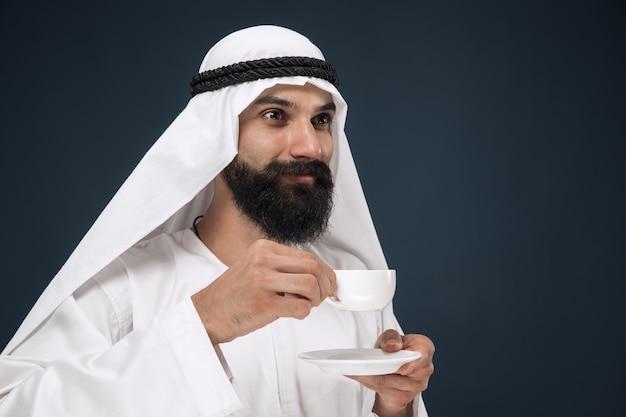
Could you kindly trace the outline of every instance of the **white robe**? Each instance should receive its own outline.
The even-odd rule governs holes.
[[[47,320],[9,356],[0,356],[0,416],[60,417],[65,416],[167,417],[178,416],[370,416],[375,394],[347,377],[322,372],[316,367],[297,358],[299,352],[321,349],[356,347],[372,347],[379,334],[386,328],[400,329],[390,306],[382,312],[345,312],[323,303],[303,320],[282,318],[250,334],[214,348],[190,299],[191,295],[209,284],[227,268],[188,229],[139,243],[121,256],[65,300]],[[427,416],[420,395],[414,403],[414,415]]]

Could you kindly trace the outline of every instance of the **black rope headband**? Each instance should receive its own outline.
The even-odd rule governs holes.
[[[227,86],[262,79],[291,76],[306,76],[324,79],[337,86],[338,80],[335,69],[327,61],[306,57],[276,57],[242,62],[199,73],[192,78],[191,85],[191,93],[192,97],[199,93],[217,90]]]

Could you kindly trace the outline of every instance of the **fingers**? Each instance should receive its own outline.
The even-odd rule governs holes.
[[[336,278],[334,270],[312,253],[281,245],[275,244],[279,246],[276,261],[278,271],[284,273],[291,275],[291,282],[301,282],[305,290],[307,289],[306,285],[311,285],[316,283],[318,285],[311,287],[318,290],[318,296],[313,298],[316,300],[315,305],[319,305],[322,300],[336,292]]]
[[[366,376],[347,376],[357,381],[367,388],[377,393],[377,403],[380,407],[390,409],[401,409],[408,405],[419,393],[425,391],[428,387],[430,377],[434,369],[432,364],[432,360],[428,358],[421,358],[403,365],[395,374]]]
[[[434,367],[431,362],[422,363],[420,358],[417,360],[404,365],[397,371],[396,376],[413,381],[418,392],[425,391],[428,387],[430,377],[434,371]]]
[[[403,337],[404,349],[421,352],[423,356],[430,357],[434,356],[435,348],[434,344],[431,339],[426,336],[419,334],[410,334]]]
[[[423,355],[418,359],[402,365],[397,371],[397,374],[406,376],[418,382],[421,386],[421,391],[426,390],[428,386],[429,379],[434,372],[433,356],[435,349],[433,342],[427,337],[423,335],[410,334],[403,337],[403,349],[419,352]]]
[[[265,270],[267,274],[262,275],[260,279],[267,280],[277,293],[291,293],[306,298],[315,306],[319,305],[324,299],[336,292],[336,278],[333,269],[322,261],[312,253],[266,240],[261,240],[256,242],[249,248],[252,254],[249,259],[250,269]]]
[[[391,415],[406,415],[407,408],[418,394],[422,391],[423,386],[407,377],[398,375],[379,375],[381,376],[350,377],[376,393],[375,410],[380,416],[388,412]]]
[[[214,344],[227,342],[264,326],[280,317],[290,317],[302,319],[308,315],[312,308],[319,304],[336,289],[335,271],[311,253],[266,240],[259,240],[251,245],[241,257],[235,262],[219,277],[208,286],[192,296],[192,300],[209,335]]]
[[[333,291],[331,279],[327,275],[323,274],[316,275],[312,274],[281,274],[277,283],[280,286],[281,292],[289,293],[298,296],[303,297],[309,300],[313,306],[318,306]]]
[[[402,349],[409,350],[421,353],[421,357],[415,361],[409,362],[403,365],[398,369],[397,373],[401,375],[411,375],[418,370],[430,377],[434,371],[433,358],[435,350],[433,342],[427,337],[423,335],[411,334],[403,336],[397,331],[393,329],[388,329],[380,335],[375,345],[375,348],[380,348],[385,351],[390,352],[398,351]]]
[[[393,390],[399,390],[409,392],[419,392],[419,383],[409,378],[395,374],[388,374],[386,375],[356,376],[349,376],[349,378],[356,380],[367,387],[378,392],[389,392]]]
[[[423,335],[414,334],[403,336],[403,349],[419,352],[423,355],[417,360],[403,365],[398,371],[399,374],[408,375],[412,375],[416,372],[420,373],[421,377],[429,378],[434,372],[433,355],[434,357],[435,347],[431,339]]]
[[[400,409],[408,404],[421,392],[425,391],[428,387],[430,376],[434,373],[433,357],[435,348],[431,340],[426,336],[414,334],[402,335],[396,330],[390,329],[383,332],[378,339],[375,346],[389,352],[397,351],[402,349],[415,351],[423,354],[420,358],[402,365],[395,374],[368,376],[348,376],[377,393],[377,404],[381,407],[391,409]]]

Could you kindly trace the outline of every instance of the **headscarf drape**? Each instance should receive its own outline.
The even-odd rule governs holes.
[[[336,269],[383,269],[387,267],[368,209],[344,130],[347,106],[337,88],[326,80],[312,77],[296,76],[258,80],[226,87],[194,96],[178,116],[148,151],[77,246],[64,265],[50,283],[3,352],[9,354],[74,291],[137,242],[160,233],[168,233],[190,227],[194,218],[205,211],[211,201],[214,179],[238,152],[238,115],[264,90],[276,84],[313,84],[331,94],[337,108],[332,129],[335,150],[330,164],[335,180],[335,206],[329,222],[329,231],[324,239],[313,244],[311,248]],[[283,56],[303,56],[325,60],[321,51],[304,36],[286,28],[264,25],[240,30],[225,37],[209,50],[200,67],[200,72],[244,61]]]

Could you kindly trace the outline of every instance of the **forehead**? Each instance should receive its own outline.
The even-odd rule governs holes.
[[[283,99],[295,106],[309,106],[314,107],[327,106],[333,102],[333,98],[330,93],[310,83],[302,85],[282,84],[277,84],[264,90],[252,101],[247,108],[271,103],[274,98]]]

